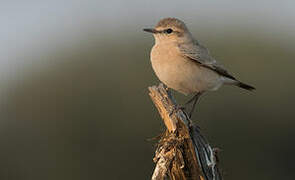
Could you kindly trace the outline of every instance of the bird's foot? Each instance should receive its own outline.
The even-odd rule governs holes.
[[[174,113],[175,113],[181,110],[182,111],[183,111],[187,108],[184,106],[178,105],[174,105],[174,106],[170,113],[169,112],[169,117]]]

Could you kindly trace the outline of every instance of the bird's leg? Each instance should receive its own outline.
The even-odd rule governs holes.
[[[199,98],[202,93],[200,92],[199,92],[195,95],[194,96],[191,100],[190,99],[188,103],[190,103],[194,100],[192,107],[192,108],[189,114],[189,118],[191,118],[195,108],[197,102]]]
[[[168,97],[173,100],[175,99],[173,98],[171,89],[166,86],[164,86],[166,91],[167,91]]]
[[[179,112],[177,111],[181,110],[185,110],[185,107],[183,106],[179,106],[181,105],[176,104],[176,102],[173,96],[172,97],[172,93],[171,89],[170,89],[166,86],[165,88],[167,92],[168,96],[173,102],[175,105],[174,105],[172,110],[169,114],[170,117],[173,113]]]
[[[183,105],[186,106],[190,104],[195,98],[195,96],[199,93],[196,94]]]
[[[186,106],[190,104],[192,102],[194,101],[192,100],[196,100],[195,99],[198,94],[198,93],[196,94],[183,105],[178,105],[174,106],[174,110],[173,108],[172,113],[171,111],[169,115],[170,117],[173,113],[178,111],[179,110],[184,110],[182,111],[186,110]],[[172,99],[174,98],[171,96],[171,92],[169,88],[166,89],[168,93]]]

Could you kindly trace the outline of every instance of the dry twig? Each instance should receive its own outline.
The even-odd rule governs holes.
[[[166,131],[159,141],[155,154],[154,161],[156,165],[154,172],[152,176],[152,180],[162,180],[166,179],[179,180],[221,180],[222,178],[217,165],[217,152],[207,143],[206,139],[202,136],[198,127],[192,123],[184,111],[178,109],[176,103],[171,95],[169,91],[168,92],[162,83],[158,86],[149,87],[149,95],[157,108],[167,128]]]

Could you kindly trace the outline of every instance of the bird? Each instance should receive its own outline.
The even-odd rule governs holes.
[[[161,82],[165,84],[168,88],[173,89],[185,95],[194,95],[191,99],[184,104],[187,105],[193,102],[192,108],[189,114],[190,119],[191,118],[196,104],[200,96],[205,92],[218,90],[223,85],[232,85],[251,91],[255,89],[254,87],[238,80],[225,69],[223,65],[219,63],[216,59],[212,57],[208,49],[197,40],[193,36],[183,21],[176,18],[162,18],[153,28],[146,28],[142,30],[153,34],[155,41],[150,53],[150,58],[152,67],[156,75]]]

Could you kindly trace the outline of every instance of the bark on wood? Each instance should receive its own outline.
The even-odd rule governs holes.
[[[167,128],[166,132],[162,136],[158,143],[154,159],[153,159],[156,164],[152,177],[152,180],[162,180],[166,179],[177,180],[223,180],[217,165],[218,161],[217,154],[217,150],[211,147],[206,140],[201,134],[199,128],[191,122],[186,113],[177,107],[177,105],[170,92],[168,92],[162,83],[158,86],[149,87],[149,95],[157,108]]]

